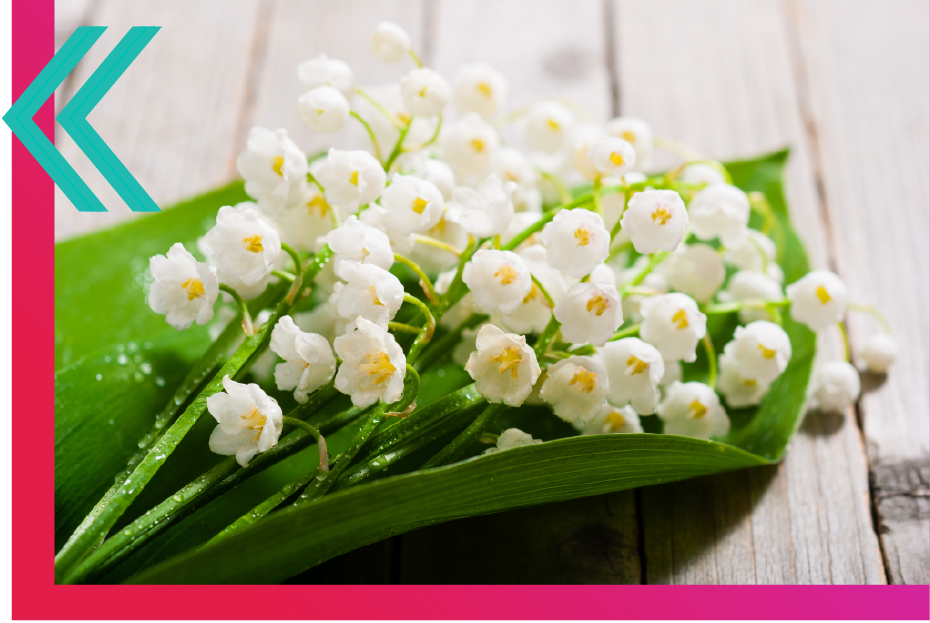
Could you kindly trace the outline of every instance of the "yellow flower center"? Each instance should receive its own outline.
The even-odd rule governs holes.
[[[260,233],[252,236],[242,239],[243,247],[248,251],[254,253],[258,253],[263,251],[262,241],[263,237]]]
[[[691,410],[689,414],[692,418],[696,419],[700,419],[706,415],[707,409],[699,400],[695,399],[689,406]]]
[[[368,363],[363,363],[359,365],[360,371],[374,377],[373,381],[376,384],[381,384],[390,378],[396,372],[396,368],[391,362],[389,356],[386,352],[380,352],[374,355],[366,355]]]
[[[590,243],[591,235],[591,231],[583,227],[579,227],[574,233],[574,237],[578,246],[585,246]]]
[[[349,179],[350,183],[357,186],[358,184],[359,171],[353,171],[350,176]]]
[[[274,172],[279,176],[283,177],[283,172],[284,158],[281,156],[277,156],[271,159],[271,167]]]
[[[510,170],[506,170],[502,172],[502,176],[504,181],[509,181],[517,183],[519,180],[518,176]]]
[[[490,98],[492,94],[492,88],[490,84],[484,81],[477,83],[475,87],[479,94],[485,98]]]
[[[423,86],[419,92],[419,97],[424,98],[426,95],[427,90],[427,86]]]
[[[688,328],[689,324],[686,311],[684,309],[680,309],[673,315],[672,320],[672,324],[676,326],[679,329],[683,329]]]
[[[421,215],[428,204],[428,202],[418,196],[411,204],[411,208],[414,212]]]
[[[186,291],[189,301],[204,295],[205,291],[201,280],[195,278],[191,278],[181,284],[181,288]]]
[[[744,379],[743,384],[747,387],[754,387],[757,385],[757,381],[754,379]]]
[[[598,318],[606,311],[609,306],[609,301],[603,296],[598,294],[588,300],[586,307],[587,313],[594,313]]]
[[[485,146],[484,141],[478,138],[470,140],[470,145],[474,151],[480,153],[485,150]]]
[[[616,432],[620,430],[624,427],[625,423],[625,419],[622,414],[616,411],[612,411],[605,419],[605,423],[609,425],[611,432]]]
[[[767,348],[761,344],[758,344],[758,348],[763,357],[767,359],[772,359],[776,356],[776,351],[772,349]]]
[[[589,371],[584,368],[579,366],[568,385],[578,385],[577,390],[579,392],[591,393],[597,385],[597,374]]]
[[[365,260],[370,254],[370,252],[366,249],[368,248],[363,247],[360,252],[360,260]]]
[[[611,162],[616,166],[620,166],[624,164],[624,159],[622,154],[618,152],[612,152],[610,156]]]
[[[500,354],[489,358],[489,362],[495,363],[499,363],[498,369],[499,373],[505,373],[509,368],[513,380],[517,380],[518,376],[518,366],[522,363],[523,359],[520,350],[516,347],[506,347],[502,349]]]
[[[664,207],[660,206],[651,215],[654,222],[658,221],[658,225],[663,225],[672,218],[672,214]]]
[[[410,121],[411,117],[409,113],[403,112],[399,112],[396,116],[400,121],[404,123],[408,123]]]
[[[827,304],[832,300],[830,296],[825,287],[822,285],[817,288],[816,293],[818,298],[822,304]]]
[[[383,303],[379,299],[375,286],[371,285],[369,288],[369,292],[373,300],[373,304],[379,306],[383,306]]]
[[[263,414],[259,412],[257,407],[253,407],[247,414],[239,416],[247,423],[246,429],[255,430],[256,432],[252,440],[254,442],[258,441],[262,433],[264,427],[267,422],[267,417]]]
[[[508,264],[505,263],[500,266],[498,270],[494,273],[494,277],[498,278],[502,286],[503,285],[508,285],[516,281],[519,276],[518,272]]]
[[[633,132],[629,130],[626,130],[621,133],[621,138],[626,141],[630,143],[634,142],[636,137]]]
[[[644,372],[648,367],[647,363],[634,356],[630,356],[626,363],[628,367],[626,371],[627,375],[639,374]]]
[[[316,215],[318,210],[321,218],[326,216],[330,208],[330,207],[322,195],[317,195],[306,204],[308,211],[311,216]]]
[[[559,123],[550,117],[548,120],[547,118],[547,124],[549,128],[550,129],[554,131],[558,131],[562,129]]]

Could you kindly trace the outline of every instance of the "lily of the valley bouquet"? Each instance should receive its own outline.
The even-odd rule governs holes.
[[[413,61],[414,66],[396,85],[356,89],[349,65],[320,55],[297,68],[306,91],[295,104],[300,117],[312,130],[326,134],[355,123],[368,148],[306,155],[284,130],[253,128],[237,163],[249,201],[221,207],[195,246],[175,243],[150,259],[145,295],[148,306],[178,331],[209,323],[214,341],[158,417],[137,454],[55,557],[60,582],[93,582],[209,502],[284,459],[315,445],[318,461],[209,539],[139,577],[138,581],[276,581],[361,544],[429,522],[779,460],[806,407],[843,412],[860,394],[858,371],[847,361],[826,362],[813,372],[814,334],[841,323],[850,305],[845,284],[832,272],[808,271],[804,249],[789,225],[776,171],[785,154],[727,166],[697,157],[686,147],[656,138],[647,122],[624,116],[596,126],[577,104],[551,99],[503,115],[507,84],[502,74],[484,65],[464,65],[452,83],[420,63],[404,30],[382,22],[371,36],[371,50],[381,62]],[[199,418],[216,420],[204,452],[228,457],[154,507],[112,531],[185,436]],[[886,330],[875,334],[861,354],[863,365],[882,374],[894,358],[895,346]],[[685,162],[663,173],[647,173],[655,147],[683,154]],[[312,526],[347,521],[344,532],[328,537]],[[258,579],[249,569],[258,562],[275,571]],[[367,499],[391,485],[392,496]]]

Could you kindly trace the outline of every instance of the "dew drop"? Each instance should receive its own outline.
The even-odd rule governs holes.
[[[104,357],[104,360],[107,364],[108,363],[112,362],[112,357],[108,355]]]
[[[177,494],[171,497],[176,503],[182,503],[184,500],[183,496],[179,494]]]
[[[441,378],[445,376],[445,370],[441,368],[437,371],[437,376]]]
[[[155,458],[156,461],[163,461],[166,457],[166,455],[164,454],[156,454],[154,458]]]
[[[140,365],[140,369],[145,375],[151,374],[152,370],[152,366],[151,363],[147,362],[142,362]]]
[[[133,379],[136,383],[140,383],[145,380],[145,375],[141,372],[137,371],[133,374]]]
[[[129,537],[133,536],[134,532],[131,528],[126,528],[123,532],[124,535],[128,537]]]
[[[160,376],[155,377],[155,382],[156,386],[160,387],[164,387],[166,383],[165,379]]]
[[[103,377],[103,375],[99,373],[95,377],[97,381],[102,381]]]
[[[125,354],[120,354],[117,358],[117,363],[120,365],[124,365],[128,363],[128,359]]]

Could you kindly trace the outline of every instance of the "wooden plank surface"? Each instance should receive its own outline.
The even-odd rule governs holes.
[[[655,1],[621,0],[614,5],[617,68],[620,78],[621,113],[648,118],[658,135],[681,141],[705,155],[720,159],[748,156],[790,145],[793,149],[786,182],[794,223],[805,240],[814,266],[829,267],[827,233],[811,170],[808,139],[799,106],[787,16],[782,3],[772,0]],[[884,575],[876,536],[871,526],[866,462],[853,412],[834,421],[813,413],[792,444],[786,462],[763,477],[747,480],[743,474],[729,474],[693,483],[680,483],[644,490],[644,529],[647,577],[651,583],[724,583],[734,567],[750,581],[784,583],[847,583],[884,582]],[[839,356],[837,345],[827,335],[820,348],[826,357]],[[783,527],[775,534],[762,529],[767,526]],[[656,45],[656,35],[661,30],[662,45]]]
[[[449,0],[332,3],[267,0],[124,2],[117,0],[59,0],[58,45],[79,24],[110,26],[56,99],[62,106],[131,25],[154,24],[164,27],[88,119],[159,204],[170,203],[235,177],[234,161],[252,124],[287,128],[304,150],[353,143],[351,131],[323,137],[307,131],[296,117],[296,63],[322,52],[349,62],[362,86],[398,79],[410,64],[383,65],[369,55],[366,35],[383,18],[403,24],[427,63],[451,79],[462,62],[485,61],[503,71],[511,85],[508,110],[544,97],[565,96],[583,104],[599,123],[618,113],[643,116],[660,135],[684,142],[715,159],[749,156],[790,145],[794,150],[786,176],[794,223],[805,239],[814,266],[835,269],[849,282],[853,300],[878,304],[888,315],[903,350],[888,380],[865,377],[866,392],[856,413],[808,416],[784,464],[452,523],[417,531],[326,565],[330,582],[511,581],[695,583],[874,583],[891,582],[928,582],[928,296],[928,129],[927,4],[921,0],[884,3],[819,0],[612,0],[578,3],[556,0],[533,3],[532,10],[517,0],[460,3]],[[61,150],[111,212],[80,216],[57,190],[56,238],[103,227],[133,215],[62,131],[55,137]],[[849,317],[854,353],[876,327],[868,317]],[[822,357],[841,357],[837,336],[828,332],[821,341]],[[872,521],[872,501],[879,523],[882,551]]]
[[[858,0],[844,3],[792,0],[791,5],[804,71],[800,86],[809,108],[810,120],[817,137],[817,169],[820,173],[837,269],[849,284],[851,301],[877,305],[888,318],[901,351],[887,378],[866,374],[859,411],[871,468],[872,489],[890,581],[897,583],[930,583],[930,524],[928,518],[928,456],[930,399],[927,389],[930,367],[928,350],[930,307],[930,252],[928,248],[928,177],[930,146],[928,122],[930,84],[927,45],[930,34],[928,4],[921,0],[897,0],[879,3]],[[872,317],[851,313],[848,319],[853,355],[880,326]]]

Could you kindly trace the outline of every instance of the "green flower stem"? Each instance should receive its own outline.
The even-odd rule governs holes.
[[[550,309],[554,308],[555,304],[552,298],[538,279],[531,272],[531,279],[533,283],[544,297]]]
[[[835,324],[841,336],[844,349],[844,358],[847,363],[851,363],[851,356],[849,338],[845,325],[842,321]]]
[[[112,536],[80,563],[64,581],[69,584],[89,582],[102,576],[120,562],[168,528],[184,519],[223,494],[241,484],[257,473],[303,450],[315,441],[301,429],[282,438],[274,448],[253,458],[248,467],[240,468],[234,456],[228,457],[119,532]],[[290,415],[299,417],[317,411],[339,394],[330,384],[312,395],[309,402],[296,408]],[[362,412],[355,407],[332,416],[318,425],[323,434],[331,434],[357,421]]]
[[[560,330],[561,324],[553,315],[542,333],[541,333],[534,346],[534,351],[538,359],[541,358],[552,341]]]
[[[396,116],[389,111],[379,102],[372,97],[366,92],[360,88],[356,88],[355,92],[360,96],[367,101],[377,110],[398,130],[403,130],[403,126]]]
[[[449,252],[457,256],[461,256],[463,251],[451,245],[431,237],[419,234],[413,234],[415,241],[424,244]]]
[[[241,336],[240,323],[233,319],[188,373],[163,410],[156,416],[152,428],[140,442],[140,449],[131,457],[126,466],[115,478],[114,483],[85,518],[61,549],[56,558],[66,555],[78,537],[91,526],[121,488],[123,482],[129,477],[151,448],[160,438],[165,426],[169,424],[181,410],[181,407],[200,386],[203,381],[223,362],[232,346]]]
[[[289,283],[293,283],[295,279],[295,275],[284,271],[276,270],[272,270],[271,274]]]
[[[881,312],[874,307],[869,305],[853,304],[852,303],[847,305],[849,310],[868,314],[874,317],[880,324],[884,332],[890,334],[892,333],[890,324]]]
[[[410,348],[407,357],[407,362],[411,365],[416,362],[417,357],[424,347],[431,339],[435,331],[436,326],[436,322],[428,306],[418,299],[408,294],[404,294],[404,301],[418,307],[424,316],[425,321],[423,326]]]
[[[367,132],[373,146],[374,154],[378,161],[381,162],[382,158],[380,147],[378,142],[376,136],[367,121],[364,120],[359,114],[354,111],[350,111],[351,116],[358,120]]]
[[[290,246],[282,242],[281,247],[291,258],[294,265],[294,273],[295,277],[292,281],[291,286],[286,296],[286,301],[292,304],[296,298],[302,286],[302,280],[300,276],[302,272],[302,264],[298,253]]]
[[[632,279],[621,287],[621,294],[626,294],[628,288],[634,287],[642,283],[645,278],[659,263],[668,253],[663,251],[658,251],[650,256],[649,263]]]
[[[537,167],[536,169],[540,176],[552,185],[558,193],[563,204],[571,202],[572,198],[570,191],[566,187],[560,178],[560,177],[550,172]]]
[[[472,314],[457,327],[447,332],[440,338],[432,343],[423,351],[414,366],[419,372],[429,367],[442,355],[449,352],[461,339],[462,334],[465,329],[471,329],[487,321],[489,316],[482,314]]]
[[[709,371],[707,384],[712,388],[716,387],[717,369],[717,359],[715,349],[709,333],[705,333],[703,340],[702,340],[708,360]]]
[[[465,454],[472,444],[488,427],[492,425],[499,415],[509,408],[506,404],[499,403],[488,405],[480,415],[461,433],[447,446],[423,465],[420,469],[427,469],[455,462],[459,460]]]
[[[286,416],[283,419],[283,424],[296,427],[310,434],[315,440],[319,449],[319,461],[320,469],[325,472],[329,470],[329,462],[326,442],[324,438],[317,429],[307,422],[292,417]]]
[[[403,142],[407,135],[411,127],[413,118],[411,117],[402,128],[396,143],[384,166],[385,171],[389,171],[391,166],[397,158],[402,153],[403,147]]]
[[[438,139],[443,122],[443,115],[439,113],[436,127],[431,137],[421,145],[407,148],[402,148],[402,152],[410,152],[422,150],[434,143]]]
[[[207,398],[224,390],[222,384],[224,376],[235,378],[249,368],[257,357],[269,343],[272,329],[280,317],[288,313],[292,305],[285,300],[278,303],[272,316],[254,335],[250,335],[220,369],[209,383],[164,434],[160,440],[151,447],[130,475],[123,480],[119,490],[100,511],[94,521],[82,532],[76,533],[70,549],[62,550],[56,558],[55,567],[56,582],[63,580],[69,573],[94,547],[107,533],[134,501],[197,421],[206,410]],[[310,283],[333,254],[327,245],[311,260],[304,275],[304,280]]]
[[[700,310],[706,315],[735,313],[744,309],[751,308],[765,309],[782,307],[790,305],[790,301],[787,299],[775,300],[747,299],[743,300],[705,306]]]
[[[539,220],[528,227],[522,232],[510,240],[507,244],[503,245],[503,250],[513,250],[529,237],[543,228],[546,224],[552,220],[559,211],[573,208],[581,206],[593,200],[593,193],[589,192],[581,195],[573,200],[555,207],[545,212]]]
[[[419,334],[422,328],[413,326],[408,324],[397,322],[389,322],[389,330],[396,332],[403,332],[415,334]]]
[[[255,330],[253,324],[246,302],[242,298],[234,289],[226,284],[220,283],[218,289],[233,297],[242,320],[241,321],[242,328],[247,337],[255,334]]]
[[[593,182],[593,189],[592,193],[593,197],[593,211],[595,212],[603,218],[602,200],[601,191],[602,185],[601,178],[597,177]]]
[[[446,293],[442,296],[437,310],[440,316],[450,309],[464,295],[467,290],[463,284],[462,279],[464,268],[482,242],[469,235],[469,242],[465,249],[460,256],[458,267],[451,283]]]
[[[422,68],[422,62],[418,55],[413,49],[408,49],[408,53],[418,68]]]
[[[621,339],[638,335],[641,325],[639,324],[635,324],[625,329],[622,329],[614,334],[608,341],[615,341]]]
[[[420,278],[420,285],[431,304],[436,305],[440,302],[436,293],[432,282],[417,263],[399,254],[394,254],[394,261],[403,264],[412,270]]]
[[[631,191],[628,185],[624,184],[623,188],[624,196],[624,206],[616,222],[612,228],[610,234],[610,244],[612,244],[616,237],[620,232],[622,228],[621,222],[624,214],[628,207],[630,199],[633,193]]]

